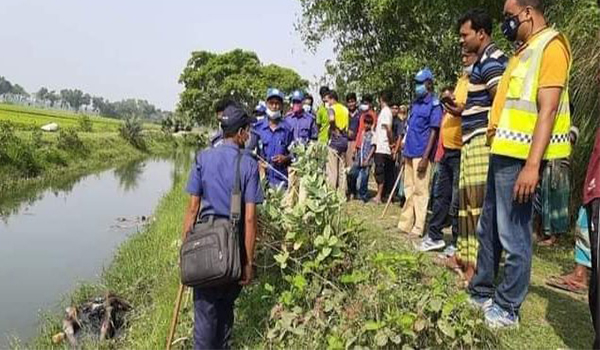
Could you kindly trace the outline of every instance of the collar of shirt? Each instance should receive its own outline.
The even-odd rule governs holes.
[[[271,130],[274,132],[284,128],[283,122],[284,123],[283,118],[275,127],[274,129],[271,129],[270,124],[268,120],[265,120],[259,127],[264,130]]]
[[[416,100],[416,103],[422,104],[426,104],[430,103],[433,97],[433,94],[429,92],[425,95],[425,96]]]

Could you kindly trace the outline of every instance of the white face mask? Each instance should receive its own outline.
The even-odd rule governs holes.
[[[277,120],[281,118],[281,111],[272,111],[269,109],[267,109],[266,113],[270,120]]]
[[[312,111],[312,107],[310,105],[306,104],[303,105],[303,110],[307,113],[311,113]]]
[[[359,107],[360,111],[364,112],[368,110],[369,108],[370,107],[366,104],[361,104]]]
[[[465,74],[470,76],[471,75],[473,70],[474,64],[472,64],[468,66],[463,68],[463,71]]]

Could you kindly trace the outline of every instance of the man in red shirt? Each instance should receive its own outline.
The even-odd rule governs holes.
[[[586,208],[588,216],[588,220],[592,260],[592,272],[589,287],[589,305],[595,331],[594,349],[600,349],[600,302],[599,298],[600,282],[598,274],[600,270],[599,261],[599,239],[598,228],[600,224],[600,127],[597,131],[594,148],[588,164],[588,168],[583,190],[583,204]]]

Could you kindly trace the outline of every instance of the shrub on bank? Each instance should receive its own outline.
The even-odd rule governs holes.
[[[498,343],[496,338],[485,326],[477,311],[468,306],[466,293],[455,290],[449,274],[428,275],[422,256],[414,253],[397,251],[379,252],[371,256],[362,256],[360,244],[361,224],[352,220],[346,215],[342,196],[328,187],[322,170],[326,155],[325,146],[312,145],[307,149],[297,150],[300,161],[296,165],[307,195],[292,206],[286,206],[286,199],[278,192],[271,192],[260,213],[262,254],[270,255],[279,268],[281,277],[277,283],[264,285],[268,298],[272,298],[274,305],[270,313],[267,333],[263,340],[265,348],[325,348],[334,349],[387,347],[392,348],[494,348]]]

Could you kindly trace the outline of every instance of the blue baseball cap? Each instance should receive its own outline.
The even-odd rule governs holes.
[[[248,115],[246,111],[242,108],[238,106],[234,105],[229,105],[224,111],[222,116],[220,125],[224,132],[235,132],[241,128],[252,124],[256,122],[256,118]]]
[[[291,96],[291,101],[294,102],[301,102],[304,100],[304,96],[302,92],[298,90],[297,90],[293,92]]]
[[[434,76],[430,69],[428,68],[424,68],[418,72],[415,76],[415,81],[419,83],[423,83],[428,80],[434,81]]]
[[[281,100],[283,103],[284,98],[284,94],[279,89],[275,88],[270,88],[267,90],[267,94],[266,99],[267,101],[272,98],[277,98]]]

